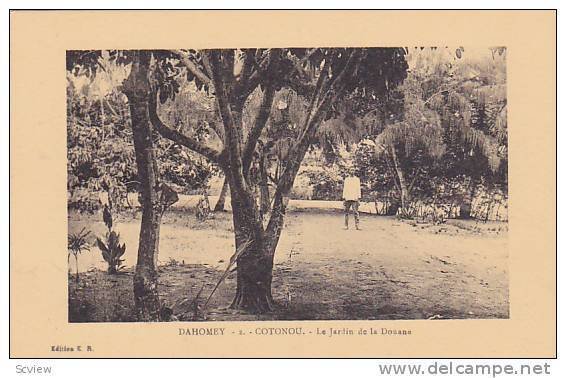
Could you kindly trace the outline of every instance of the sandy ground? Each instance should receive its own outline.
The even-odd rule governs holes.
[[[296,209],[288,213],[285,228],[276,252],[273,291],[278,307],[274,313],[260,316],[241,314],[227,309],[235,291],[235,274],[231,274],[218,290],[207,309],[206,318],[210,320],[301,319],[400,319],[503,318],[509,317],[507,227],[505,223],[492,222],[485,224],[472,221],[450,221],[442,226],[399,221],[391,217],[361,215],[361,231],[343,229],[343,216],[337,211]],[[193,213],[174,211],[165,216],[161,230],[159,259],[160,263],[160,295],[179,317],[186,317],[187,307],[202,287],[201,297],[208,296],[234,250],[231,220],[229,213],[223,213],[204,223],[197,223]],[[71,321],[126,321],[131,320],[131,268],[122,275],[111,277],[101,271],[105,266],[99,251],[94,247],[79,257],[79,269],[83,272],[79,285],[70,279]],[[139,215],[118,220],[117,229],[127,246],[126,265],[131,267],[136,261]],[[70,214],[69,230],[74,233],[85,226],[96,235],[104,235],[105,229],[98,217]]]
[[[194,221],[193,210],[200,196],[181,195],[179,201],[174,205],[174,209],[165,215],[161,229],[159,263],[167,263],[173,260],[181,261],[186,260],[194,264],[209,264],[214,265],[219,260],[223,260],[230,256],[234,249],[231,221],[226,218],[226,214],[216,215],[216,218],[203,224]],[[121,239],[128,247],[124,257],[126,266],[135,265],[139,235],[140,219],[140,214],[134,214],[126,217],[126,222],[115,222],[115,230],[120,233]],[[343,205],[341,201],[291,200],[289,204],[289,210],[291,214],[295,212],[306,213],[318,212],[335,217]],[[84,226],[96,236],[102,236],[106,231],[100,215],[94,216],[84,216],[73,212],[69,217],[69,232],[77,232]],[[79,263],[79,271],[83,272],[95,268],[104,269],[105,263],[98,253],[91,254],[87,253],[81,256]],[[369,203],[361,203],[360,212],[375,213],[374,205]],[[200,240],[207,240],[207,251],[193,247],[200,244]],[[216,203],[216,197],[210,197],[210,203]],[[227,198],[226,208],[230,211],[230,202]],[[77,269],[72,260],[72,271]],[[95,240],[93,235],[90,240]],[[294,223],[288,223],[291,227]]]

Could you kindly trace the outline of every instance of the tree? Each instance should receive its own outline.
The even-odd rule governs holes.
[[[482,182],[506,187],[506,153],[507,146],[504,49],[494,49],[492,54],[483,54],[477,59],[463,58],[463,48],[456,49],[418,48],[407,50],[407,59],[410,65],[410,72],[403,84],[396,91],[391,91],[380,106],[368,110],[360,116],[363,123],[373,123],[370,134],[376,145],[374,156],[367,142],[356,151],[356,159],[362,173],[373,188],[387,193],[392,190],[397,193],[402,211],[400,215],[411,216],[406,210],[416,192],[427,199],[434,198],[442,194],[444,201],[458,200],[460,207],[460,217],[470,217],[471,203],[478,184]],[[394,214],[397,210],[395,200],[390,208]]]
[[[130,110],[132,133],[137,171],[137,178],[142,208],[142,217],[137,262],[133,283],[134,295],[138,319],[142,321],[159,320],[160,306],[157,285],[156,258],[157,258],[161,217],[165,208],[174,197],[169,189],[160,185],[158,180],[157,165],[153,145],[152,127],[149,119],[148,106],[149,97],[152,92],[149,82],[149,67],[152,55],[146,51],[111,51],[108,58],[120,65],[131,64],[130,72],[122,86],[122,92],[127,96]],[[104,69],[101,60],[107,52],[92,50],[85,51],[67,51],[67,70],[78,76],[83,75],[89,78],[94,78],[99,69]]]
[[[436,58],[432,63],[428,60],[428,72],[422,80],[428,84],[427,105],[439,114],[444,131],[444,141],[447,147],[442,163],[441,172],[445,179],[454,182],[458,193],[456,197],[460,208],[460,218],[471,218],[472,202],[479,184],[499,187],[506,193],[507,181],[507,138],[505,48],[492,48],[490,54],[485,54],[477,58],[464,59],[456,64],[452,64],[449,60]],[[416,71],[425,74],[427,71],[421,69]]]
[[[139,320],[144,321],[159,319],[160,305],[157,286],[156,260],[159,244],[159,231],[163,209],[159,192],[159,183],[158,172],[153,145],[152,129],[148,109],[151,93],[151,88],[148,81],[151,53],[146,51],[134,51],[132,59],[132,65],[130,74],[124,82],[122,90],[127,97],[129,102],[140,195],[140,200],[142,207],[142,216],[136,269],[133,281],[135,302]]]
[[[226,197],[228,193],[229,188],[229,184],[227,178],[224,178],[223,183],[219,197],[216,203],[214,208],[214,212],[220,212],[225,210],[225,203]]]
[[[404,50],[393,48],[371,49],[316,48],[302,49],[187,50],[111,51],[109,59],[119,64],[131,64],[131,71],[122,86],[122,92],[128,97],[142,210],[142,221],[134,285],[134,294],[139,320],[156,320],[160,317],[155,260],[158,252],[159,230],[162,213],[169,203],[166,188],[160,183],[156,161],[154,130],[163,137],[204,157],[222,169],[229,183],[237,254],[237,290],[232,306],[255,312],[270,311],[273,306],[271,286],[274,253],[282,230],[288,196],[303,159],[323,121],[337,116],[339,110],[336,105],[347,93],[358,97],[377,98],[403,80],[407,66],[404,57]],[[288,139],[287,158],[280,162],[280,169],[270,206],[269,217],[265,217],[253,188],[252,164],[259,148],[266,148],[259,138],[265,133],[276,93],[285,88],[303,98],[306,109],[302,118],[288,127],[295,128],[294,137]],[[200,91],[214,97],[216,111],[221,122],[203,122],[205,128],[221,142],[219,147],[212,139],[199,137],[182,124],[173,126],[160,113],[157,103],[165,104],[179,93],[181,74]],[[69,71],[83,70],[88,77],[96,74],[102,52],[98,51],[67,52],[67,67]],[[244,125],[243,118],[248,100],[254,92],[262,94],[252,124]]]
[[[375,151],[377,155],[384,155],[385,163],[393,178],[393,182],[399,194],[401,209],[401,216],[412,217],[409,210],[413,188],[419,187],[418,182],[422,177],[422,172],[426,173],[435,161],[442,157],[446,148],[443,139],[443,130],[440,123],[440,118],[436,112],[428,108],[425,103],[426,98],[421,85],[421,81],[411,72],[399,88],[403,101],[399,116],[384,120],[384,128],[375,139],[376,147]]]
[[[87,95],[76,93],[71,82],[68,86],[68,97],[67,138],[68,178],[67,182],[68,192],[68,206],[83,211],[93,211],[100,208],[99,192],[104,190],[108,195],[108,203],[110,207],[119,211],[127,200],[127,191],[135,187],[136,177],[135,160],[131,135],[129,131],[129,117],[124,117],[122,113],[122,107],[128,104],[112,92],[101,98],[102,102],[114,108],[117,114],[108,113],[103,122],[99,109],[92,111],[92,98]]]
[[[118,89],[130,71],[113,63],[106,54],[102,54],[101,61],[105,69],[92,80],[85,81],[82,76],[76,77],[69,72],[67,90],[67,140],[69,208],[74,208],[80,211],[93,211],[100,208],[99,191],[107,191],[109,208],[119,212],[125,207],[132,207],[132,203],[128,200],[127,194],[136,191],[138,186],[135,158],[128,101],[125,95]],[[186,193],[205,187],[209,179],[218,169],[197,154],[163,138],[154,140],[157,161],[162,181],[179,192]],[[182,117],[187,118],[182,109],[191,109],[195,114],[192,119],[196,122],[201,122],[210,111],[203,109],[199,101],[185,91],[177,95],[175,105],[168,114],[172,123],[178,123],[177,118]],[[205,130],[195,124],[193,130],[201,138],[205,137]],[[105,117],[101,116],[100,102],[104,104]]]
[[[359,96],[379,96],[404,79],[406,67],[403,50],[394,48],[374,49],[249,49],[239,50],[175,51],[176,57],[199,86],[214,94],[221,121],[219,133],[223,142],[222,148],[215,148],[179,132],[163,122],[158,112],[157,101],[163,87],[156,89],[149,101],[149,113],[154,126],[160,134],[203,155],[222,168],[229,182],[232,207],[237,255],[237,290],[232,306],[255,312],[264,312],[273,309],[271,286],[274,253],[283,227],[288,196],[303,159],[323,121],[335,115],[337,101],[347,93],[354,93]],[[252,185],[250,172],[254,156],[270,116],[275,94],[284,87],[305,98],[307,107],[304,118],[296,126],[296,137],[290,141],[288,153],[275,187],[269,216],[265,223]],[[252,125],[247,128],[243,126],[243,114],[248,98],[258,87],[261,92],[261,102]]]

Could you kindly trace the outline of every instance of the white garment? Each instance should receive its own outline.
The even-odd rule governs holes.
[[[360,178],[353,176],[347,176],[344,182],[343,195],[343,199],[347,201],[349,200],[358,201],[361,197],[361,189]]]

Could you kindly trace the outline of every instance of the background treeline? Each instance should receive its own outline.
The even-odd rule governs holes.
[[[409,49],[406,57],[409,68],[404,82],[368,106],[353,93],[336,105],[337,117],[326,120],[319,127],[290,195],[294,199],[340,200],[343,178],[348,168],[354,167],[363,182],[363,201],[374,202],[376,213],[413,218],[474,218],[486,220],[507,220],[507,118],[505,48],[495,48],[469,54],[463,49]],[[136,170],[128,99],[120,92],[120,83],[127,75],[127,66],[114,64],[107,55],[101,59],[102,70],[94,77],[77,77],[69,72],[67,90],[69,208],[92,211],[101,207],[101,193],[105,193],[114,207],[121,209],[135,206],[126,193],[137,193]],[[260,138],[252,173],[262,202],[267,207],[293,140],[297,137],[295,129],[305,116],[307,103],[291,89],[284,89],[275,94],[268,132]],[[197,139],[214,143],[210,125],[221,122],[212,97],[205,94],[191,81],[171,81],[172,101],[164,102],[162,114],[169,124]],[[180,194],[196,194],[209,189],[211,179],[222,176],[218,168],[200,155],[155,135],[156,153],[162,179]],[[261,92],[251,94],[243,115],[247,123],[251,123],[261,102]],[[222,195],[217,210],[222,210],[228,183],[212,188],[212,193]]]

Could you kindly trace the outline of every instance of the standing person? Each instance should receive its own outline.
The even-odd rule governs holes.
[[[356,230],[360,230],[359,225],[359,201],[361,197],[361,188],[360,179],[356,177],[352,168],[348,169],[348,176],[346,177],[344,182],[343,193],[345,216],[345,229],[349,229],[348,221],[350,208],[352,208],[354,214]]]

